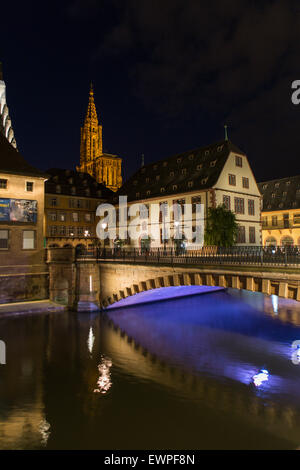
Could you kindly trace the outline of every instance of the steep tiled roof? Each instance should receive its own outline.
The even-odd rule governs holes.
[[[111,190],[107,188],[102,184],[98,183],[93,177],[86,173],[81,173],[73,170],[52,168],[46,171],[51,176],[45,184],[45,193],[52,194],[60,194],[84,197],[93,197],[97,198],[111,199],[114,194]]]
[[[22,156],[9,142],[0,131],[0,172],[4,173],[13,174],[18,174],[26,176],[43,177],[48,177],[43,172],[30,165]]]
[[[188,192],[188,191],[201,190],[211,188],[217,181],[230,152],[234,152],[241,155],[246,155],[241,150],[229,141],[222,141],[217,143],[178,154],[150,164],[141,168],[128,180],[124,184],[116,194],[116,196],[123,195],[127,195],[129,200],[136,200]]]
[[[300,175],[294,176],[285,178],[262,182],[258,184],[259,189],[262,194],[263,198],[263,211],[274,211],[278,210],[299,209],[300,207]]]

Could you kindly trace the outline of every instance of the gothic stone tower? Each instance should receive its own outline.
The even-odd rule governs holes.
[[[87,173],[94,177],[98,183],[103,183],[111,190],[116,191],[121,187],[122,183],[121,167],[122,163],[122,158],[111,154],[103,153],[102,140],[102,127],[98,122],[97,114],[94,99],[94,92],[91,84],[88,107],[83,127],[81,129],[80,162],[80,166],[76,167],[77,171]]]
[[[17,149],[17,146],[11,121],[8,108],[6,101],[6,88],[5,83],[3,77],[2,68],[2,64],[0,61],[0,132],[2,132],[13,147]]]

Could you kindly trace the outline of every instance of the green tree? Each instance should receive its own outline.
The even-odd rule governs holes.
[[[229,247],[234,245],[237,239],[238,227],[235,214],[231,211],[227,209],[224,205],[219,205],[217,208],[208,208],[208,215],[205,232],[204,239],[206,245],[212,245],[220,247]]]

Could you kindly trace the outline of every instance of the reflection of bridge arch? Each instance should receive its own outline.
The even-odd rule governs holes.
[[[110,328],[105,328],[105,335],[103,335],[103,343],[109,356],[114,364],[135,376],[141,377],[147,380],[151,380],[162,385],[175,389],[184,395],[192,396],[196,400],[203,400],[209,408],[216,411],[228,413],[249,422],[258,428],[268,430],[271,434],[289,439],[297,445],[300,437],[299,410],[292,405],[279,403],[275,401],[269,401],[267,407],[264,399],[252,393],[250,389],[246,390],[245,385],[237,384],[233,387],[212,377],[206,377],[185,369],[169,364],[137,342],[109,318]],[[123,360],[119,360],[120,350]]]
[[[161,276],[155,276],[147,278],[143,281],[129,283],[118,290],[117,285],[124,285],[121,281],[122,275],[119,271],[115,273],[115,281],[113,284],[113,289],[105,289],[105,293],[101,295],[101,306],[104,308],[124,298],[153,289],[165,287],[198,285],[201,286],[218,286],[228,288],[243,289],[255,292],[260,292],[267,295],[277,295],[280,297],[300,300],[300,290],[299,281],[291,277],[281,278],[277,275],[267,277],[261,273],[236,273],[228,271],[220,272],[213,271],[211,272],[191,272],[187,271],[175,272]],[[136,271],[139,266],[135,266]]]

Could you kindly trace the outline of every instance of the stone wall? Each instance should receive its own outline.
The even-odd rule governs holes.
[[[14,302],[38,300],[43,300],[49,298],[49,276],[48,272],[29,274],[25,273],[19,274],[0,274],[0,304]]]

